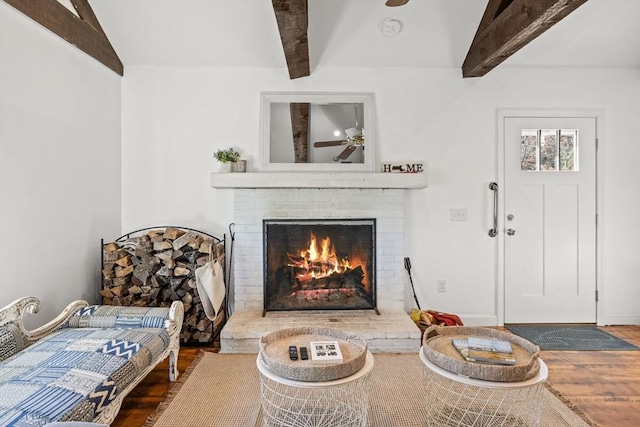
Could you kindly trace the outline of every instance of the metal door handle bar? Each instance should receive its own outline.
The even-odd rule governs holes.
[[[497,237],[498,207],[498,184],[495,182],[491,182],[488,188],[494,192],[494,196],[493,219],[493,227],[488,233],[490,237]]]

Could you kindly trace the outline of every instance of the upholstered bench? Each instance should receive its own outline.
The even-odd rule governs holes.
[[[29,297],[15,301],[0,311],[0,426],[41,426],[57,421],[79,421],[110,424],[116,416],[125,397],[156,365],[169,356],[169,377],[172,382],[177,378],[176,362],[179,350],[179,338],[183,317],[183,304],[178,300],[169,307],[148,307],[90,306],[84,301],[73,302],[54,320],[35,330],[27,331],[22,324],[23,312],[36,313],[40,307],[37,298]]]

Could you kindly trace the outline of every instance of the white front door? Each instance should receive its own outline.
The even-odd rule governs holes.
[[[505,323],[594,323],[596,319],[596,118],[540,118],[504,117],[504,243],[505,257],[504,261]]]

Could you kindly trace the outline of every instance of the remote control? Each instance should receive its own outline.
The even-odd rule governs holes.
[[[289,356],[291,360],[297,360],[298,358],[297,346],[289,346]]]
[[[308,360],[308,355],[307,348],[305,347],[301,347],[300,350],[300,355],[302,360]]]

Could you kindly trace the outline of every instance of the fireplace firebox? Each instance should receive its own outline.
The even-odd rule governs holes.
[[[264,252],[264,311],[376,309],[376,269],[375,262],[376,240],[375,219],[324,219],[320,220],[294,219],[264,219],[263,224]]]

